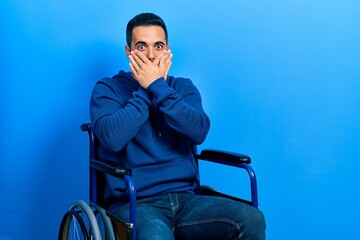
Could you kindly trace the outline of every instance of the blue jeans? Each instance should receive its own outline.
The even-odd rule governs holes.
[[[142,199],[137,201],[137,240],[167,240],[180,239],[189,240],[194,239],[199,240],[204,239],[208,240],[213,239],[219,240],[224,239],[261,240],[265,239],[265,220],[261,211],[244,203],[238,202],[223,198],[197,195],[191,191],[184,193],[171,193]],[[129,214],[128,205],[119,203],[112,206],[109,211],[124,221],[128,221]]]

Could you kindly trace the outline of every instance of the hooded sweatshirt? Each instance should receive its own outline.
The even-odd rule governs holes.
[[[100,139],[99,154],[100,159],[110,160],[118,163],[126,169],[131,169],[134,183],[138,198],[147,197],[170,192],[180,192],[193,190],[198,178],[198,172],[191,146],[200,144],[204,141],[210,126],[210,122],[202,107],[201,95],[190,79],[169,76],[166,80],[162,78],[157,79],[145,89],[141,87],[137,81],[131,77],[131,72],[121,71],[111,78],[104,78],[97,82],[92,93],[90,107],[90,115],[96,136]],[[126,185],[122,180],[111,176],[106,176],[107,184],[104,198],[105,202],[109,203],[122,199],[126,190]]]

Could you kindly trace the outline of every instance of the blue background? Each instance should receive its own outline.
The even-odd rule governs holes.
[[[360,139],[360,2],[355,0],[302,0],[250,1],[246,0],[198,1],[187,0],[183,1],[39,0],[28,1],[14,0],[2,0],[0,4],[1,43],[0,120],[1,131],[0,194],[0,239],[56,239],[60,220],[68,205],[77,199],[88,199],[88,147],[87,136],[80,131],[79,124],[89,121],[88,113],[89,97],[94,83],[103,76],[110,76],[129,65],[124,52],[126,22],[136,14],[145,11],[155,12],[164,18],[169,30],[169,40],[174,56],[171,75],[190,77],[202,93],[204,106],[212,121],[211,132],[201,148],[217,148],[249,154],[257,171],[261,207],[267,218],[267,239],[360,239],[358,227],[360,194],[358,184],[359,179]],[[231,170],[215,171],[212,166],[204,165],[203,170],[204,181],[235,193],[246,193],[247,183],[236,183]],[[226,187],[225,181],[213,179],[230,178],[233,189]]]

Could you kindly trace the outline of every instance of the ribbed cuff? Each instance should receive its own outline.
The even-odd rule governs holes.
[[[140,88],[132,94],[135,96],[135,97],[143,99],[146,103],[148,105],[150,105],[151,104],[150,95],[148,91],[142,87],[138,87]]]
[[[161,78],[160,78],[156,80],[148,86],[147,91],[152,94],[156,102],[160,102],[167,97],[172,94],[173,90],[166,82],[162,76]]]

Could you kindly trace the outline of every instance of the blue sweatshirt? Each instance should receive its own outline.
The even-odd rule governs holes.
[[[127,169],[132,169],[132,176],[138,197],[146,197],[171,192],[179,192],[193,190],[198,176],[198,170],[190,146],[200,144],[204,141],[211,125],[208,117],[203,110],[200,93],[190,80],[185,78],[177,78],[169,76],[166,80],[162,78],[155,80],[146,90],[140,86],[138,82],[132,78],[129,72],[121,71],[112,78],[105,78],[97,82],[92,92],[90,108],[90,117],[96,134],[100,141],[99,152],[100,158],[117,162]],[[123,197],[126,187],[123,181],[107,175],[107,187],[105,191],[105,201],[112,202]]]

